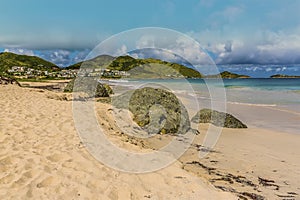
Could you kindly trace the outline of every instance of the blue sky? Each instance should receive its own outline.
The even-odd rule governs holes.
[[[39,55],[60,65],[68,65],[84,58],[87,53],[100,42],[112,35],[133,28],[154,26],[173,29],[189,35],[199,41],[202,46],[212,54],[217,64],[265,64],[291,65],[300,63],[300,1],[296,0],[188,0],[154,0],[148,1],[136,0],[118,1],[112,0],[108,1],[94,0],[77,1],[55,0],[48,1],[44,0],[0,0],[0,50],[32,55]]]

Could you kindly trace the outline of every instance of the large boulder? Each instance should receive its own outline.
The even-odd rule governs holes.
[[[73,92],[73,91],[86,93],[90,96],[99,97],[109,97],[113,92],[112,88],[109,85],[100,83],[98,82],[94,82],[97,81],[89,78],[86,78],[78,77],[76,81],[73,79],[68,83],[64,89],[64,92]],[[75,91],[74,88],[74,83],[76,86]]]
[[[96,99],[98,97],[109,97],[112,93],[113,95],[113,91],[110,86],[106,84],[98,83],[96,88],[95,95]]]
[[[146,87],[132,91],[129,91],[112,99],[113,105],[118,108],[123,109],[128,109],[133,115],[133,119],[139,126],[144,128],[149,134],[154,134],[158,133],[165,134],[169,133],[176,134],[183,134],[187,132],[190,128],[190,123],[188,113],[184,106],[173,93],[163,89]]]
[[[219,127],[234,128],[246,128],[248,127],[239,120],[232,115],[227,113],[221,112],[215,110],[209,109],[203,109],[198,112],[197,113],[191,120],[194,123],[210,123],[214,125]]]

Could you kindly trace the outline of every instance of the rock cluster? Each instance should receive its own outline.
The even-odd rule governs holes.
[[[75,84],[75,79],[71,80],[66,86],[64,89],[64,92],[82,92],[88,94],[89,97],[109,97],[112,93],[113,95],[113,91],[109,85],[100,83],[99,82],[95,82],[95,80],[87,78],[80,78],[78,77]],[[76,86],[76,88],[74,88],[74,83]]]
[[[19,82],[15,79],[14,78],[10,78],[2,76],[0,76],[0,86],[2,84],[6,85],[11,84],[17,84],[17,85],[21,86]]]
[[[197,123],[210,123],[214,125],[219,127],[234,128],[246,128],[248,127],[239,120],[230,114],[213,110],[209,109],[201,109],[191,120],[192,122]]]

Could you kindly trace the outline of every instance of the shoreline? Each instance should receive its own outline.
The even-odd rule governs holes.
[[[300,189],[297,185],[297,181],[300,177],[299,170],[300,164],[299,147],[300,135],[277,131],[270,129],[263,129],[250,126],[248,129],[230,129],[224,128],[216,146],[210,152],[205,158],[199,159],[198,155],[200,151],[202,142],[206,135],[209,124],[201,124],[199,127],[200,135],[195,136],[194,142],[189,149],[183,156],[179,158],[183,169],[195,175],[208,181],[222,191],[230,192],[238,196],[250,199],[257,199],[261,198],[274,199],[280,199],[286,197],[293,196],[294,193],[299,194]],[[123,141],[145,148],[154,149],[158,149],[170,141],[170,136],[165,135],[152,138],[148,140],[141,139],[127,138]],[[105,114],[105,109],[97,114],[104,119],[109,119],[108,114]],[[118,127],[113,127],[113,130],[118,130]],[[115,120],[111,117],[111,124]],[[296,173],[287,175],[291,171]],[[294,195],[295,199],[299,195]],[[188,112],[191,114],[192,110]]]

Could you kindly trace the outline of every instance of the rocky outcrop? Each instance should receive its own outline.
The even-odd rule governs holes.
[[[300,76],[294,75],[287,75],[281,74],[278,74],[270,76],[270,78],[300,78]]]
[[[206,77],[204,78],[216,78],[231,79],[246,78],[251,78],[251,77],[247,75],[243,75],[234,73],[227,71],[225,71],[219,74],[211,75],[204,76]]]
[[[165,134],[169,133],[174,134],[183,134],[187,132],[190,128],[190,123],[188,114],[186,109],[183,105],[174,94],[164,89],[145,87],[145,88],[134,90],[136,91],[130,91],[116,97],[114,97],[112,102],[115,107],[121,109],[126,109],[130,110],[133,115],[133,119],[139,126],[144,128],[149,134],[154,134],[158,133]]]
[[[98,83],[96,88],[95,95],[96,99],[98,97],[109,97],[111,93],[112,95],[113,93],[113,91],[110,86],[106,84]]]
[[[93,96],[97,98],[98,97],[109,97],[113,92],[112,88],[109,85],[100,83],[98,82],[94,82],[94,80],[90,80],[87,78],[80,78],[78,77],[76,81],[76,87],[75,91],[79,92],[83,92],[88,94],[91,98]],[[64,92],[73,92],[74,89],[75,79],[73,79],[67,84],[64,90]]]
[[[73,90],[75,79],[73,79],[65,86],[64,91],[65,92],[71,92],[69,93],[73,92]]]
[[[193,117],[191,121],[195,123],[210,123],[214,125],[219,127],[234,128],[246,128],[248,127],[239,120],[230,114],[213,110],[209,109],[202,109]]]
[[[15,84],[19,86],[21,86],[19,82],[15,79],[14,78],[10,78],[2,76],[0,76],[0,86],[1,84],[6,85],[11,84]]]

